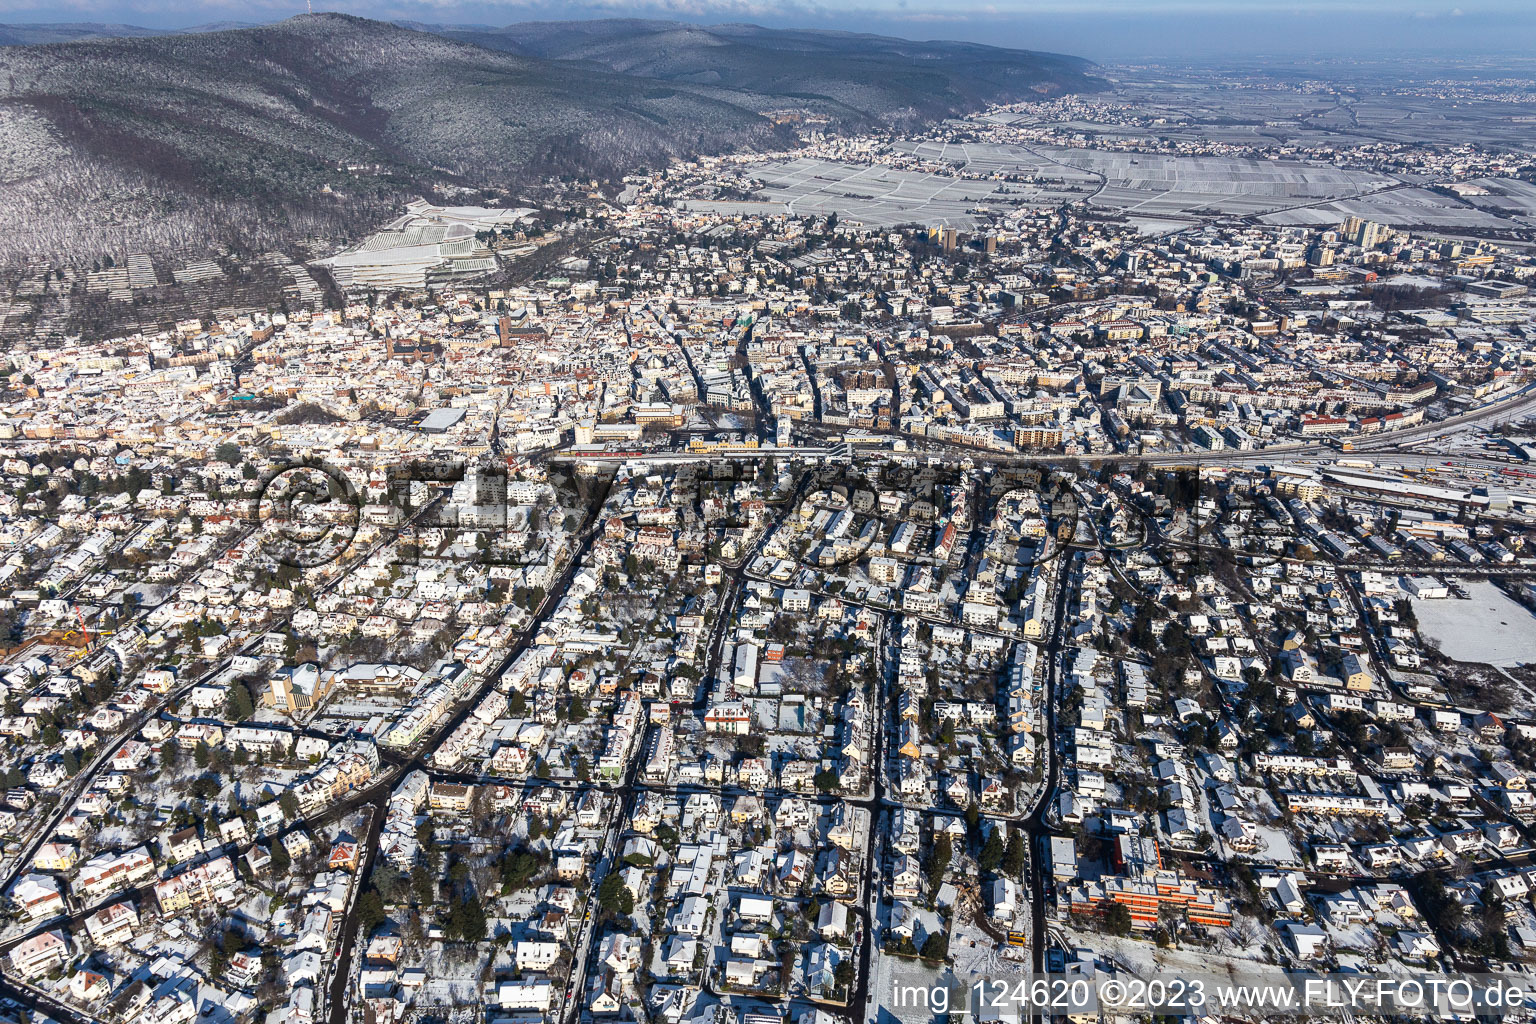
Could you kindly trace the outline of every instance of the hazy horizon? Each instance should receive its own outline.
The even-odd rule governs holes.
[[[428,24],[502,26],[529,21],[628,17],[678,20],[695,23],[751,22],[770,27],[858,31],[916,39],[951,39],[1070,54],[1097,61],[1334,57],[1338,58],[1524,56],[1536,48],[1536,9],[1512,3],[1398,5],[1366,0],[1340,6],[1303,4],[1284,7],[1264,5],[1237,14],[1203,0],[1156,3],[1100,2],[1090,5],[1029,4],[977,7],[938,0],[840,4],[753,3],[740,0],[666,0],[648,5],[451,2],[444,0],[397,3],[349,2],[316,8],[392,21],[414,21]],[[222,23],[269,23],[306,12],[302,3],[255,0],[193,3],[173,11],[131,0],[73,0],[51,5],[23,0],[0,4],[0,21],[15,24],[103,23],[172,30]]]

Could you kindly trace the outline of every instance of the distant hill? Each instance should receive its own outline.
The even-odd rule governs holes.
[[[19,46],[78,41],[88,39],[126,38],[199,33],[251,27],[256,27],[254,23],[226,21],[177,30],[154,29],[122,24],[81,22],[71,23],[0,24],[0,46]]]
[[[987,103],[1095,89],[1102,85],[1088,75],[1090,63],[1079,58],[950,41],[918,42],[890,37],[842,32],[770,29],[742,24],[708,26],[636,19],[520,23],[497,29],[424,25],[420,28],[483,47],[528,56],[589,63],[613,71],[671,82],[715,86],[769,98],[781,106],[791,101],[848,122],[932,118],[967,112]]]
[[[163,31],[119,24],[95,23],[59,23],[55,24],[0,24],[0,46],[22,46],[77,41],[85,39],[153,36],[167,34]]]
[[[707,29],[650,22],[546,23],[492,30],[430,31],[330,13],[294,18],[271,26],[192,34],[157,34],[0,48],[0,264],[35,254],[91,259],[103,252],[209,246],[280,247],[300,237],[355,231],[384,219],[399,201],[448,176],[470,185],[503,184],[547,172],[611,173],[658,164],[675,155],[783,145],[790,136],[762,113],[789,105],[813,107],[849,123],[943,115],[996,99],[1095,87],[1082,61],[951,43],[913,43],[876,37],[725,26]]]

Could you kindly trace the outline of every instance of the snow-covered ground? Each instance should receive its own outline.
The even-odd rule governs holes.
[[[1463,584],[1470,597],[1465,599],[1414,600],[1413,605],[1422,635],[1437,642],[1445,655],[1459,661],[1486,663],[1506,667],[1536,662],[1536,618],[1524,607],[1511,599],[1491,583],[1467,581]]]
[[[1227,975],[1235,971],[1257,974],[1273,973],[1277,976],[1282,973],[1282,967],[1268,962],[1269,944],[1279,945],[1278,936],[1271,932],[1265,935],[1263,941],[1256,941],[1241,928],[1228,929],[1214,935],[1214,949],[1187,945],[1176,948],[1160,947],[1148,940],[1134,937],[1117,937],[1085,929],[1068,927],[1059,929],[1074,946],[1091,949],[1102,955],[1108,955],[1139,976],[1204,975]]]
[[[882,1024],[932,1024],[947,1017],[934,1003],[947,1000],[949,990],[956,982],[956,973],[947,968],[936,968],[915,960],[892,956],[876,955],[873,959],[870,993],[873,1003],[867,1014],[867,1019]],[[937,989],[945,989],[945,994],[936,998],[934,994]]]
[[[1444,282],[1437,278],[1424,275],[1410,274],[1395,274],[1380,282],[1385,287],[1409,287],[1424,290],[1431,290],[1444,287]]]

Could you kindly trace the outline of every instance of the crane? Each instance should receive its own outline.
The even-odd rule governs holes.
[[[90,633],[88,629],[79,605],[76,603],[72,606],[76,614],[82,636],[88,648],[90,642]]]

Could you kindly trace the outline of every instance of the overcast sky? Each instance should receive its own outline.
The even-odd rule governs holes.
[[[1290,0],[992,0],[810,0],[802,3],[771,0],[601,0],[562,4],[539,0],[316,0],[316,9],[337,10],[384,19],[436,23],[501,25],[526,20],[613,16],[666,17],[699,22],[749,21],[768,26],[849,29],[918,38],[962,39],[1070,53],[1098,60],[1309,54],[1379,56],[1391,54],[1529,53],[1536,49],[1536,4],[1529,0]],[[304,0],[187,0],[171,5],[162,0],[0,0],[0,22],[106,21],[160,28],[178,28],[217,22],[269,22],[304,12]]]

